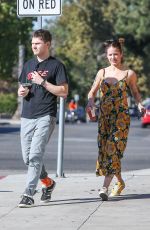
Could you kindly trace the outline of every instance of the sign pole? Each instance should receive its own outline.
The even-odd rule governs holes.
[[[60,101],[59,116],[59,124],[58,141],[58,148],[57,165],[57,172],[56,176],[59,177],[64,177],[63,168],[63,161],[64,145],[64,131],[65,109],[65,99],[62,97],[60,97]]]
[[[38,28],[41,29],[42,29],[42,16],[38,16],[37,21],[38,19]]]

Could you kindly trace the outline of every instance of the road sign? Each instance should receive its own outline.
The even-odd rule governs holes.
[[[29,17],[46,16],[57,15],[61,15],[61,0],[17,0],[17,12],[18,16]]]

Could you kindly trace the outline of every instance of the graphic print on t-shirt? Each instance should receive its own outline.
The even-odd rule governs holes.
[[[42,77],[45,78],[48,76],[48,70],[42,70],[44,71],[41,70],[36,72]],[[27,75],[27,79],[30,80],[32,80],[32,72],[29,72]]]

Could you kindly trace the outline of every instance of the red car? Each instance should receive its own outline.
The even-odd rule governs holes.
[[[149,125],[150,125],[150,105],[147,105],[146,108],[146,112],[144,116],[144,117],[141,118],[142,127],[145,128]]]

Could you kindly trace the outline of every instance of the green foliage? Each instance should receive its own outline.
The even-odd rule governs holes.
[[[100,0],[64,0],[63,15],[54,22],[48,26],[54,35],[55,45],[55,54],[62,59],[62,61],[66,64],[69,75],[70,83],[70,97],[77,93],[80,94],[81,102],[85,102],[87,95],[89,89],[97,71],[100,68],[107,65],[102,45],[104,41],[113,37],[118,37],[123,36],[125,39],[125,44],[124,51],[126,64],[136,72],[138,76],[138,81],[140,89],[144,96],[148,96],[150,83],[148,81],[150,70],[149,62],[150,60],[150,47],[149,43],[150,33],[149,29],[150,25],[150,16],[149,12],[150,4],[149,0],[106,0],[108,1]]]
[[[143,59],[139,56],[134,56],[133,54],[131,55],[126,55],[127,57],[125,61],[125,62],[129,69],[131,69],[135,71],[137,75],[138,79],[138,85],[140,89],[140,91],[143,96],[143,97],[147,97],[145,96],[148,95],[149,91],[147,87],[146,86],[147,84],[146,83],[147,79],[146,81],[146,76],[143,72]]]
[[[11,93],[12,94],[5,94],[1,93],[0,96],[0,114],[2,114],[13,115],[17,107],[17,99],[16,95]]]
[[[110,22],[114,25],[115,33],[126,34],[132,35],[136,40],[140,39],[144,36],[150,35],[150,31],[148,31],[148,29],[150,25],[150,16],[149,12],[150,6],[150,1],[148,0],[124,0],[126,1],[118,0],[108,0],[103,10],[104,12],[104,16],[109,19]]]
[[[85,0],[63,0],[63,15],[56,20],[52,20],[46,27],[52,31],[53,36],[55,53],[66,65],[70,81],[70,99],[75,94],[80,94],[81,103],[85,103],[87,97],[87,93],[95,76],[98,69],[107,65],[102,47],[103,42],[107,39],[114,37],[118,37],[123,36],[125,39],[124,51],[126,64],[136,72],[138,76],[138,81],[140,89],[144,97],[150,96],[150,83],[149,79],[150,75],[150,29],[150,13],[149,15],[150,4],[150,0]],[[17,64],[18,58],[18,43],[25,45],[26,49],[26,57],[31,54],[30,44],[30,34],[33,24],[33,18],[18,18],[16,14],[16,0],[9,1],[3,1],[0,5],[0,79],[6,79],[11,78],[13,67]]]
[[[9,78],[12,76],[12,71],[13,67],[17,64],[18,60],[18,47],[19,43],[24,45],[27,46],[29,39],[30,32],[33,26],[33,22],[32,24],[33,19],[31,18],[21,18],[17,17],[17,7],[16,5],[17,1],[13,0],[8,3],[7,1],[3,1],[0,5],[0,55],[0,79]]]
[[[106,18],[113,24],[115,35],[119,36],[123,36],[125,39],[125,47],[127,64],[137,72],[139,79],[138,77],[139,86],[141,91],[145,97],[150,95],[150,90],[149,92],[150,84],[149,80],[150,74],[150,67],[149,63],[150,59],[150,29],[149,31],[150,25],[150,16],[149,12],[150,6],[150,0],[124,0],[126,1],[118,0],[108,0],[103,10],[105,18]],[[116,11],[117,8],[117,13]]]
[[[97,59],[101,45],[101,43],[104,39],[109,37],[111,33],[111,27],[110,23],[106,20],[105,21],[101,9],[104,1],[86,0],[80,0],[78,1],[65,1],[66,3],[63,8],[63,14],[57,21],[53,28],[50,24],[50,30],[53,32],[55,41],[55,49],[56,55],[60,57],[65,63],[67,67],[69,73],[70,85],[70,97],[74,97],[72,96],[80,91],[80,97],[83,102],[87,96],[87,91],[88,91],[98,69],[99,68]],[[103,31],[103,33],[100,32]]]

